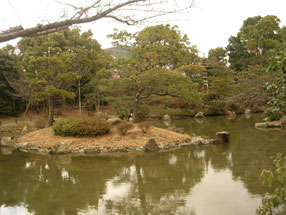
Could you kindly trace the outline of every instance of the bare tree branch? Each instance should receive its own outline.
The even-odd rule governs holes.
[[[33,27],[25,29],[21,26],[12,27],[7,30],[0,33],[0,42],[8,41],[20,37],[37,36],[55,32],[76,24],[80,24],[97,21],[98,19],[109,18],[128,25],[134,25],[147,20],[173,13],[177,13],[182,11],[189,10],[193,5],[193,0],[180,0],[184,6],[180,7],[178,1],[174,0],[101,0],[95,0],[90,5],[83,7],[79,5],[74,5],[70,3],[66,3],[61,0],[55,0],[59,3],[70,8],[74,11],[69,17],[61,16],[66,18],[64,20],[43,24],[39,24]],[[141,7],[146,12],[139,12]],[[165,7],[172,2],[173,5],[169,7]]]

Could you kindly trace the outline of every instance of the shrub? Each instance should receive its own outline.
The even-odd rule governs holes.
[[[147,133],[147,132],[152,125],[150,122],[143,122],[139,124],[138,123],[138,127],[142,130],[143,133]]]
[[[68,136],[87,137],[101,135],[109,133],[111,126],[106,120],[96,117],[69,117],[62,120],[57,121],[53,126],[54,131],[55,135],[64,136]]]
[[[117,127],[117,129],[120,135],[122,135],[122,136],[127,134],[128,130],[130,130],[133,126],[133,124],[125,122],[121,122]]]
[[[280,109],[278,109],[274,107],[271,107],[266,110],[265,109],[265,114],[268,118],[270,122],[271,121],[279,120],[281,116],[281,114],[279,110]]]
[[[263,197],[262,201],[262,205],[257,209],[256,213],[259,215],[286,214],[286,156],[283,157],[281,153],[279,153],[273,158],[273,162],[275,167],[274,171],[268,170],[263,170],[261,175],[263,179],[264,184],[266,184],[270,187],[272,187],[275,183],[277,186],[273,194],[266,193]]]
[[[226,107],[228,110],[233,111],[237,111],[239,108],[236,104],[230,101],[231,102],[227,102]]]

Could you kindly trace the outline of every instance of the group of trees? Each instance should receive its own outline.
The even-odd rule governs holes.
[[[132,112],[135,122],[141,117],[150,116],[161,116],[165,114],[178,115],[191,115],[201,109],[208,114],[222,114],[227,110],[240,111],[246,108],[267,107],[267,102],[272,101],[272,109],[280,113],[285,111],[285,77],[285,46],[286,32],[285,27],[280,28],[280,20],[275,16],[258,16],[249,18],[245,21],[238,34],[230,37],[227,48],[220,47],[210,50],[208,58],[200,58],[196,47],[191,45],[187,36],[181,33],[177,26],[163,25],[150,26],[137,33],[132,34],[125,31],[116,31],[108,37],[113,38],[113,45],[123,53],[113,57],[110,52],[101,49],[100,44],[93,39],[90,31],[81,33],[79,28],[67,29],[50,34],[34,37],[25,37],[20,40],[16,47],[6,46],[0,50],[0,75],[1,85],[0,110],[3,115],[16,111],[20,104],[25,107],[25,114],[30,107],[38,111],[43,107],[47,107],[49,115],[48,125],[52,124],[54,106],[69,104],[94,108],[98,111],[101,104],[111,105],[120,117],[128,117]]]
[[[226,48],[220,47],[209,51],[209,55],[215,57],[221,62],[228,62],[230,68],[235,74],[235,79],[238,84],[237,92],[233,99],[233,100],[250,106],[262,106],[266,107],[270,104],[271,108],[267,112],[272,118],[274,111],[278,117],[286,110],[283,104],[285,94],[282,90],[286,87],[283,81],[283,58],[285,62],[285,57],[286,27],[280,27],[281,22],[279,18],[273,15],[269,15],[264,17],[260,16],[251,17],[245,20],[238,34],[229,38],[229,43]]]

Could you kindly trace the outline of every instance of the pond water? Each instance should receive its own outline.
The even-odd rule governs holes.
[[[68,155],[56,156],[45,156],[15,152],[9,155],[3,148],[0,154],[0,215],[59,215],[112,214],[179,214],[202,215],[254,215],[256,209],[261,201],[261,197],[267,190],[261,186],[260,173],[262,169],[271,167],[270,157],[278,152],[286,153],[286,132],[274,130],[270,131],[258,130],[254,128],[254,123],[260,120],[262,116],[253,116],[247,120],[243,115],[234,120],[230,120],[225,117],[210,117],[198,122],[193,119],[171,121],[173,126],[184,127],[187,133],[193,133],[213,137],[216,131],[226,130],[231,132],[231,142],[227,145],[208,146],[184,148],[173,151],[156,153],[118,154],[90,156],[72,156]],[[164,127],[163,122],[155,122],[156,126]]]

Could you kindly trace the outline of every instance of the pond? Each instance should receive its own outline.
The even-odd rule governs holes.
[[[196,146],[166,152],[101,155],[93,156],[72,156],[68,155],[56,156],[46,156],[16,152],[9,154],[2,148],[0,154],[0,215],[65,215],[108,214],[171,214],[210,215],[254,215],[256,209],[261,201],[261,196],[268,190],[261,186],[260,175],[262,169],[271,167],[270,157],[278,152],[286,153],[286,132],[277,130],[267,131],[255,129],[254,123],[261,120],[262,115],[253,116],[248,119],[243,115],[234,120],[223,117],[210,117],[198,122],[194,119],[174,120],[170,124],[180,127],[184,127],[186,132],[213,137],[216,131],[226,130],[231,132],[231,141],[228,145]],[[157,126],[164,127],[163,122],[154,122]]]

